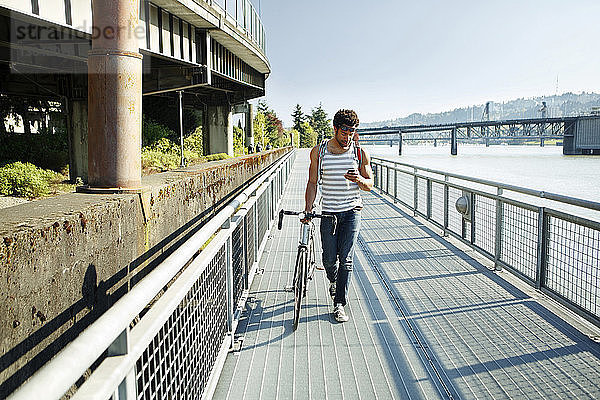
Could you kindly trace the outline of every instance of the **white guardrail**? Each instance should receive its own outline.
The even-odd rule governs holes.
[[[85,330],[7,398],[11,400],[59,399],[70,390],[75,391],[72,399],[115,399],[180,398],[211,398],[236,328],[238,318],[276,213],[277,207],[295,159],[295,150],[284,156],[216,215]],[[77,390],[74,386],[104,354],[106,357]],[[180,272],[181,273],[158,299],[153,301]]]

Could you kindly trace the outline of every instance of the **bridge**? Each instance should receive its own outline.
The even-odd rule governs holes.
[[[67,117],[71,179],[81,178],[90,190],[140,190],[141,156],[142,97],[164,99],[166,104],[177,104],[175,115],[180,114],[179,127],[183,136],[182,108],[191,108],[202,112],[205,154],[226,153],[233,155],[233,113],[246,114],[246,142],[252,143],[252,109],[246,101],[265,95],[265,80],[271,71],[265,50],[265,32],[260,18],[250,0],[87,0],[83,1],[61,0],[1,0],[0,8],[0,96],[34,97],[52,100]]]
[[[439,142],[449,142],[451,147],[451,154],[456,156],[458,142],[465,143],[485,143],[487,147],[492,143],[502,143],[524,141],[538,141],[542,147],[546,140],[555,139],[562,141],[564,154],[600,154],[600,117],[594,116],[581,116],[577,117],[545,118],[486,121],[460,122],[447,124],[396,126],[398,127],[365,128],[359,129],[359,135],[363,137],[360,142],[367,144],[388,143],[398,143],[400,155],[403,142],[433,142],[436,147]]]
[[[319,273],[311,283],[297,332],[292,331],[293,295],[283,289],[291,282],[299,222],[286,219],[282,232],[273,228],[278,208],[301,209],[309,158],[306,150],[294,150],[283,155],[174,249],[153,269],[11,395],[10,399],[59,398],[67,391],[75,398],[279,398],[302,397],[345,398],[597,398],[600,394],[600,327],[598,279],[600,275],[600,224],[595,216],[600,210],[600,204],[512,186],[408,166],[374,158],[376,191],[364,194],[365,205],[350,295],[349,322],[339,325],[332,318],[325,276]],[[528,196],[528,200],[511,198],[510,192]]]

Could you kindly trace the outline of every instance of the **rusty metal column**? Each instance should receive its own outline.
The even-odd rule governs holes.
[[[136,191],[141,188],[141,154],[142,56],[139,52],[138,35],[143,34],[138,27],[139,0],[92,0],[93,20],[92,49],[89,53],[88,62],[88,143],[89,191],[116,192]]]

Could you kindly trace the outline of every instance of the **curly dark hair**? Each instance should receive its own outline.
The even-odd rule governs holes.
[[[359,118],[354,110],[345,109],[341,109],[337,111],[334,117],[333,122],[334,127],[339,127],[342,125],[346,125],[352,127],[359,125]]]

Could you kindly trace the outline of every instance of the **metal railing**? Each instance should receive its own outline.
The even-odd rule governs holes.
[[[209,2],[212,6],[217,6],[223,10],[234,24],[242,31],[262,50],[263,54],[266,54],[266,37],[263,25],[258,12],[256,10],[250,0],[203,0]]]
[[[467,244],[494,262],[496,269],[505,268],[533,286],[554,298],[600,327],[600,223],[598,219],[600,203],[491,181],[464,176],[373,157],[374,186],[403,205],[443,230],[444,235],[450,235]]]
[[[8,399],[58,399],[73,387],[99,359],[100,364],[74,393],[73,399],[116,399],[208,398],[212,396],[228,351],[233,343],[233,336],[272,223],[295,157],[293,150],[271,167],[200,229],[58,354],[11,395]]]

